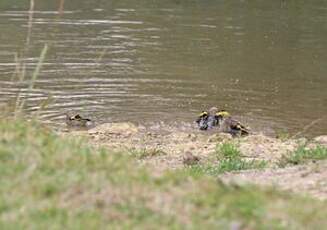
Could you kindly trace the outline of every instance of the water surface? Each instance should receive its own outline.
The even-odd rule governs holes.
[[[327,90],[327,1],[308,1],[270,1],[222,0],[218,1],[202,0],[185,1],[177,0],[155,1],[109,1],[105,0],[89,1],[72,0],[68,1],[36,1],[32,11],[28,1],[2,0],[0,4],[0,104],[12,100],[20,93],[26,100],[27,112],[37,111],[41,103],[49,97],[53,99],[52,103],[40,112],[42,119],[61,125],[64,112],[72,110],[102,122],[130,121],[143,123],[152,122],[192,122],[199,111],[214,105],[229,110],[258,131],[283,130],[293,133],[299,132],[314,120],[321,118],[321,122],[308,129],[308,135],[327,134]],[[44,44],[48,44],[49,50],[34,89],[30,91],[27,86]],[[19,55],[26,70],[26,78],[21,84],[12,80],[15,69],[15,55]]]

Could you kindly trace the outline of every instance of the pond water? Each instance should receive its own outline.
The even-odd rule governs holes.
[[[0,104],[14,99],[19,94],[26,99],[27,112],[37,111],[41,103],[51,96],[52,102],[40,112],[41,119],[60,125],[63,121],[65,111],[75,111],[101,122],[129,121],[142,123],[175,122],[191,123],[200,111],[214,105],[228,110],[258,130],[282,130],[293,133],[301,131],[313,121],[320,119],[318,123],[308,128],[307,135],[327,134],[327,0],[281,0],[272,1],[228,0],[137,0],[116,1],[100,0],[91,1],[71,0],[36,0],[30,11],[30,1],[12,0],[1,0],[0,5]],[[41,51],[46,43],[49,48],[40,73],[33,90],[28,90],[28,83],[38,62]],[[12,80],[16,64],[15,55],[19,57],[26,76],[22,83]]]

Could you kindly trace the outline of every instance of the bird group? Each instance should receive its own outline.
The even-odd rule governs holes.
[[[249,128],[246,127],[232,117],[228,111],[224,110],[219,110],[215,107],[211,107],[208,111],[202,111],[196,120],[197,125],[200,130],[207,130],[215,128],[218,128],[219,132],[229,133],[233,136],[241,136],[248,135],[250,132]],[[67,126],[73,128],[73,127],[78,128],[90,128],[94,126],[94,122],[89,118],[85,118],[78,114],[70,115],[66,113],[66,122]]]
[[[215,127],[217,127],[220,132],[229,133],[233,136],[241,136],[248,135],[250,132],[249,128],[248,128],[243,125],[238,121],[231,116],[230,113],[225,110],[217,110],[219,109],[215,107],[211,107],[208,111],[202,111],[199,115],[196,121],[200,130],[206,130],[211,129]]]

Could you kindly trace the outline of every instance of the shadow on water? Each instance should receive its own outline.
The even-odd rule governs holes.
[[[51,1],[35,1],[33,6],[26,1],[3,0],[0,4],[0,22],[2,30],[0,38],[0,104],[11,100],[19,93],[26,101],[27,112],[38,111],[41,102],[50,97],[55,101],[40,113],[41,118],[52,123],[62,123],[64,111],[71,110],[80,112],[100,122],[128,121],[150,123],[163,121],[169,123],[193,121],[198,112],[213,105],[225,108],[238,115],[258,130],[280,129],[295,133],[314,120],[324,118],[307,131],[311,135],[324,134],[327,130],[327,90],[326,66],[327,30],[327,3],[320,1],[203,1],[198,0],[190,1],[109,1],[103,0],[93,1],[65,0]],[[28,77],[32,75],[37,65],[44,44],[48,44],[49,48],[42,70],[32,90],[28,90]],[[16,67],[15,55],[19,57],[24,67],[23,71],[27,78],[19,83],[11,80]]]

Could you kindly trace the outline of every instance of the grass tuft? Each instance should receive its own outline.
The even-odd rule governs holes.
[[[216,153],[218,159],[232,159],[239,158],[241,157],[241,153],[239,149],[234,144],[230,143],[224,143],[220,146],[217,146]]]
[[[49,45],[45,44],[40,54],[38,62],[29,80],[26,76],[27,75],[26,64],[23,57],[19,57],[19,55],[15,53],[15,63],[16,63],[14,72],[12,76],[11,81],[16,84],[27,84],[27,93],[31,93],[35,86],[35,84],[38,78],[48,51],[48,46]],[[0,118],[2,117],[4,118],[9,116],[13,116],[16,118],[20,118],[24,117],[24,111],[26,108],[26,104],[28,100],[28,97],[22,95],[21,88],[12,99],[8,101],[3,105],[0,104],[1,113],[0,114]],[[37,116],[39,112],[50,104],[54,100],[49,94],[48,98],[40,103],[39,108],[35,115]]]
[[[283,167],[287,166],[288,165],[294,165],[303,164],[307,162],[312,161],[327,159],[327,148],[322,146],[317,146],[313,148],[308,148],[304,145],[297,147],[297,149],[293,152],[291,152],[282,156],[278,163],[278,166]]]
[[[235,145],[231,143],[224,143],[216,149],[215,155],[219,163],[212,163],[199,165],[195,165],[190,168],[191,174],[206,174],[214,176],[227,172],[238,171],[242,170],[255,169],[261,169],[265,167],[266,163],[265,161],[251,160],[245,160],[241,157],[241,153],[239,149]]]

